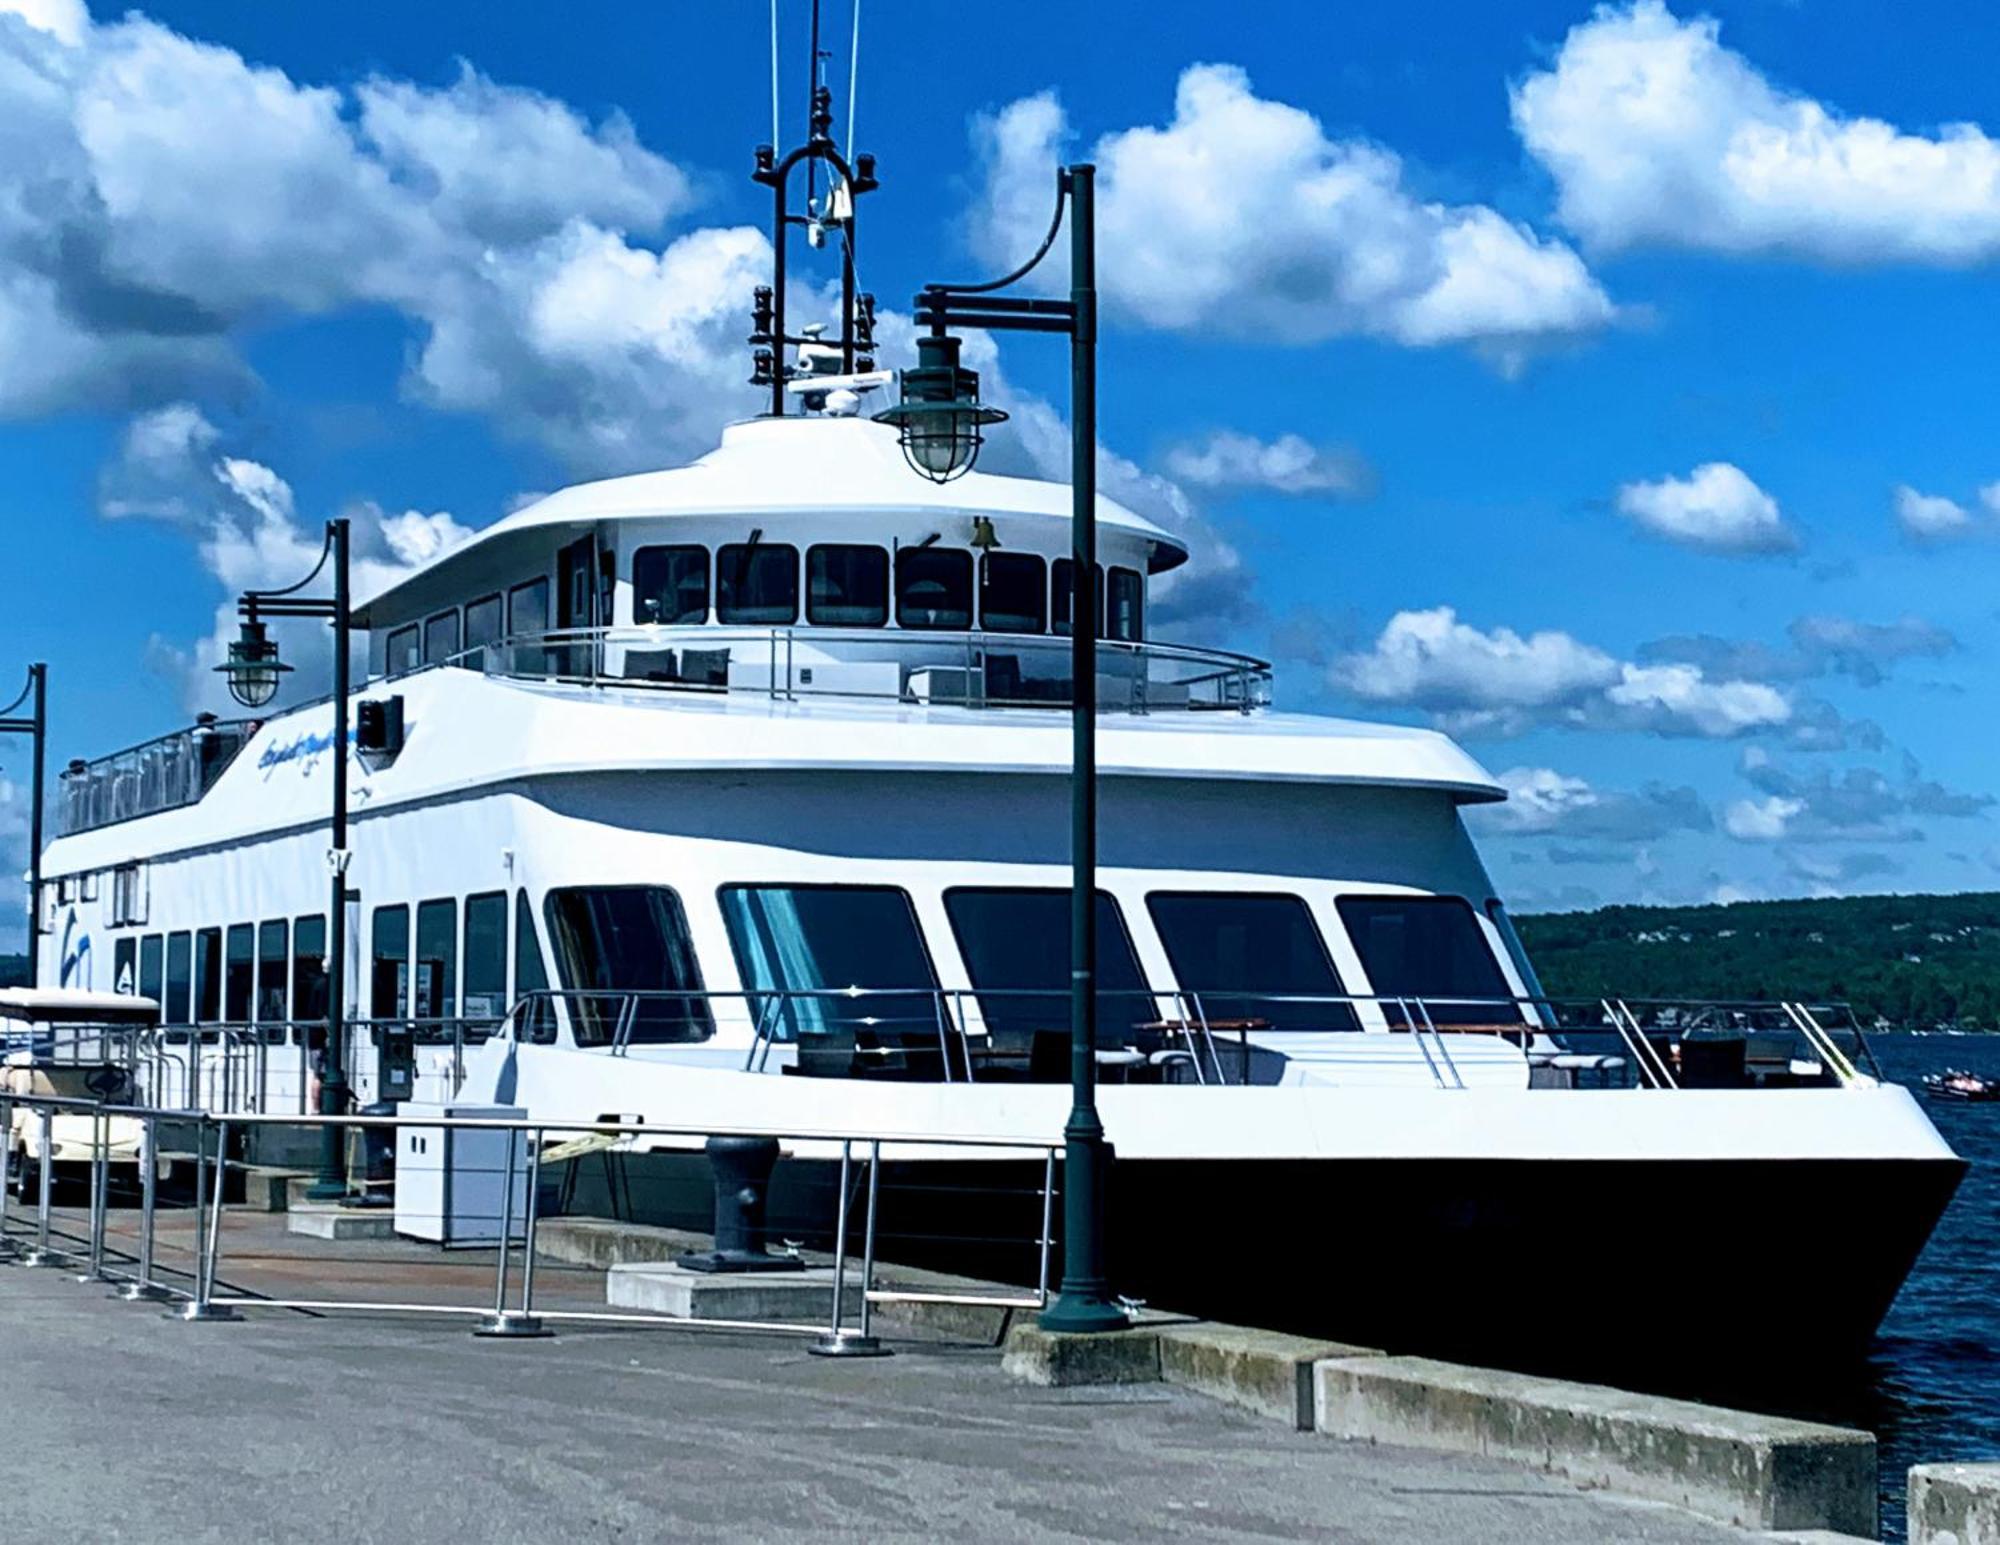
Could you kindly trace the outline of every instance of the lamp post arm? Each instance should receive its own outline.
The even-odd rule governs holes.
[[[1044,259],[1053,246],[1062,224],[1066,200],[1072,189],[1072,170],[1066,168],[1057,170],[1057,199],[1049,228],[1036,250],[1027,261],[1003,277],[990,281],[974,283],[939,283],[925,286],[926,293],[967,295],[987,293],[1008,287],[1026,276]]]

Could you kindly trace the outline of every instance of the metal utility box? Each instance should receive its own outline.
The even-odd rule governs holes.
[[[407,1027],[389,1027],[378,1031],[376,1090],[375,1094],[378,1101],[400,1102],[409,1100],[415,1091],[416,1061],[413,1032]]]
[[[525,1238],[529,1134],[520,1130],[474,1129],[410,1125],[397,1128],[394,1223],[397,1234],[450,1246],[493,1245],[501,1238],[503,1212],[511,1212],[510,1242]],[[404,1118],[520,1119],[526,1110],[513,1106],[404,1102],[399,1109]]]

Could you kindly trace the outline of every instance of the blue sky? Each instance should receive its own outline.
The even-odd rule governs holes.
[[[862,278],[894,312],[922,280],[988,272],[1035,237],[1058,156],[1101,163],[1106,489],[1193,535],[1208,580],[1160,597],[1158,631],[1273,654],[1286,705],[1444,725],[1522,794],[1480,825],[1491,866],[1521,908],[1829,892],[2000,887],[1995,730],[1980,709],[2000,632],[2000,456],[1987,435],[1993,267],[2000,241],[2000,87],[1988,67],[2000,22],[1975,6],[1833,4],[1615,5],[1012,4],[1004,11],[878,0],[864,4],[857,147],[878,155],[884,187],[864,202]],[[765,6],[163,4],[91,17],[73,0],[0,1],[0,618],[0,673],[51,660],[56,763],[169,729],[214,692],[207,668],[232,589],[295,577],[329,514],[355,513],[371,562],[386,571],[560,483],[684,459],[751,402],[740,383],[745,299],[765,257],[748,152],[771,131]],[[1018,430],[998,454],[1029,470],[1060,467],[1061,351],[1010,340],[988,368]],[[0,865],[21,867],[24,751],[1,746]],[[797,134],[805,6],[784,0],[787,136]],[[827,0],[839,123],[846,118],[847,4]]]

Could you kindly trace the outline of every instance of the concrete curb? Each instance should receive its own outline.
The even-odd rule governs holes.
[[[1907,1518],[1909,1545],[2000,1545],[2000,1464],[1968,1464],[1940,1463],[1916,1465],[1909,1470]]]
[[[1266,1331],[1208,1323],[1163,1326],[1159,1331],[1161,1378],[1282,1422],[1302,1431],[1313,1431],[1316,1424],[1313,1366],[1323,1360],[1382,1356],[1378,1350]]]
[[[1876,1443],[1868,1433],[1545,1378],[1402,1357],[1334,1360],[1316,1365],[1317,1430],[1330,1436],[1489,1456],[1524,1464],[1594,1487],[1668,1503],[1733,1524],[1770,1531],[1825,1530],[1873,1538],[1877,1531]]]

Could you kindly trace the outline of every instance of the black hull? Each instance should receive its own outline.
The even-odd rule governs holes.
[[[1829,1370],[1858,1362],[1965,1171],[1954,1159],[1918,1161],[1117,1161],[1108,1198],[1110,1265],[1116,1290],[1154,1305],[1218,1320],[1486,1364],[1713,1390],[1715,1375]],[[883,1260],[1024,1285],[1036,1280],[1041,1164],[889,1162],[883,1166],[878,1250]],[[712,1226],[712,1197],[703,1159],[651,1153],[614,1163],[580,1160],[567,1210],[702,1230]],[[837,1165],[785,1160],[773,1181],[771,1236],[830,1246]]]

